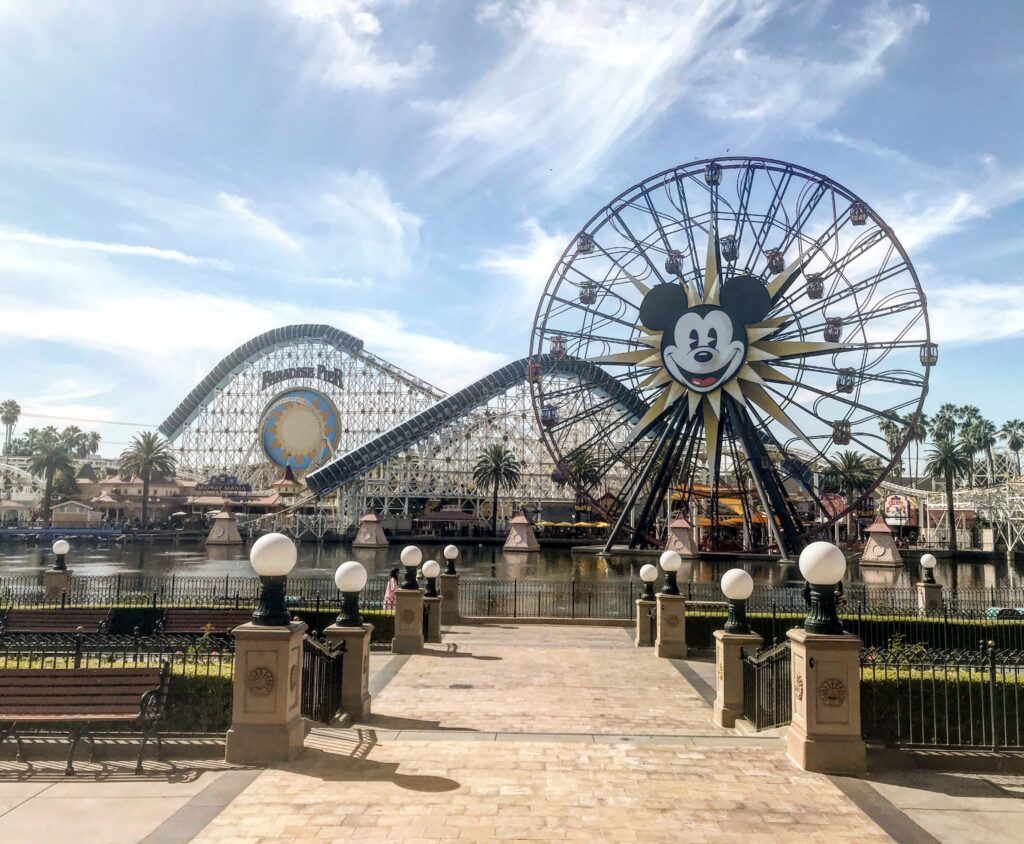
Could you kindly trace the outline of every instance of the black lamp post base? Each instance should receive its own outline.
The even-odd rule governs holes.
[[[261,585],[257,608],[252,617],[252,623],[261,626],[287,626],[291,621],[291,617],[285,602],[285,589],[287,581],[287,576],[266,577],[260,576]]]
[[[346,592],[342,594],[342,605],[341,612],[335,621],[338,627],[362,627],[363,621],[359,609],[359,592]]]
[[[842,635],[845,631],[837,613],[835,591],[835,586],[830,585],[810,585],[810,607],[808,615],[802,628],[808,633],[823,635]]]
[[[661,594],[679,596],[680,592],[677,581],[677,572],[665,572],[665,583],[661,591]]]
[[[416,566],[405,566],[405,579],[401,586],[402,589],[411,589],[418,590],[419,586],[416,577]]]
[[[724,632],[728,634],[739,634],[743,635],[750,634],[751,630],[746,615],[746,601],[734,600],[728,600],[729,612],[727,620],[724,626]]]

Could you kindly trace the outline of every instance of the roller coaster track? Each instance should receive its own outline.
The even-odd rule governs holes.
[[[531,358],[524,358],[500,368],[458,392],[444,398],[425,410],[306,476],[307,485],[318,496],[326,495],[364,475],[369,471],[521,383],[527,378]],[[544,355],[533,360],[540,363],[542,371],[578,379],[597,394],[615,401],[636,419],[642,418],[649,407],[639,395],[627,388],[594,364],[575,358]]]

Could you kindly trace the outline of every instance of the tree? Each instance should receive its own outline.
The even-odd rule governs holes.
[[[5,428],[4,454],[10,454],[14,428],[20,416],[21,410],[20,405],[14,399],[9,399],[0,403],[0,421]]]
[[[973,440],[979,450],[984,451],[986,458],[989,475],[988,484],[995,484],[995,472],[994,449],[997,444],[998,431],[994,423],[979,416],[970,423],[970,428],[972,432]]]
[[[1015,455],[1017,466],[1017,475],[1021,478],[1021,461],[1020,452],[1024,446],[1024,421],[1018,419],[1014,419],[1006,422],[998,432],[1000,437],[1006,441],[1007,448]]]
[[[86,433],[86,446],[87,454],[82,456],[87,456],[90,454],[97,454],[101,439],[101,435],[94,431]]]
[[[577,447],[570,451],[566,457],[569,470],[581,487],[585,490],[590,490],[600,482],[602,476],[598,462],[590,451],[582,447]]]
[[[154,432],[147,431],[136,435],[126,450],[120,455],[120,473],[124,477],[138,476],[143,482],[141,520],[143,525],[147,524],[150,482],[157,476],[171,476],[175,470],[175,461],[169,443]]]
[[[479,488],[493,488],[492,505],[492,533],[497,537],[497,509],[499,488],[511,491],[519,485],[521,477],[521,465],[514,453],[503,444],[497,443],[487,447],[479,455],[473,470],[474,481]]]
[[[891,419],[883,417],[879,421],[879,428],[882,436],[886,442],[889,453],[891,458],[895,458],[902,444],[904,433],[900,425]],[[902,471],[902,459],[894,467],[898,478]]]
[[[919,454],[919,446],[927,439],[929,428],[929,419],[926,414],[920,413],[919,415],[909,414],[903,419],[908,429],[911,441],[915,445],[914,472],[915,479],[920,475]]]
[[[869,489],[877,474],[877,464],[855,450],[845,450],[837,454],[830,462],[829,467],[822,473],[822,482],[825,487],[838,490],[845,496],[849,510],[847,514],[847,537],[852,538],[853,505],[856,499]]]
[[[31,473],[44,478],[43,513],[44,519],[49,522],[52,515],[52,501],[55,477],[59,473],[67,477],[73,477],[74,469],[71,456],[66,446],[56,434],[55,428],[50,434],[45,428],[41,435],[35,438],[28,469]]]
[[[943,477],[945,486],[947,523],[949,527],[949,551],[956,552],[957,546],[953,492],[955,480],[962,477],[969,472],[973,458],[967,455],[961,445],[950,438],[940,438],[935,441],[929,453],[925,471],[931,478]],[[955,564],[952,569],[957,570]]]
[[[959,425],[958,408],[949,402],[941,405],[932,418],[930,432],[933,439],[951,439],[956,435]]]

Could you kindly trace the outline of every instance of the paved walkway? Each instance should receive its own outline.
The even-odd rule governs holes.
[[[636,650],[624,629],[526,625],[452,628],[445,643],[416,656],[371,656],[374,715],[350,728],[316,728],[307,736],[305,753],[293,763],[264,771],[232,769],[218,762],[147,764],[147,776],[135,779],[130,760],[79,765],[79,777],[66,781],[59,760],[26,766],[0,759],[0,841],[37,844],[245,844],[401,841],[563,841],[668,842],[889,841],[886,831],[902,842],[1024,841],[1024,777],[901,772],[860,779],[831,778],[800,772],[785,758],[779,738],[716,729],[706,699],[714,668],[709,662],[658,660],[650,649]]]

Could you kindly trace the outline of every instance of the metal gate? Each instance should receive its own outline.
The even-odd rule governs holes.
[[[308,635],[303,638],[303,668],[301,712],[304,717],[326,724],[330,723],[341,712],[342,671],[343,661],[346,644],[341,642],[334,646],[322,639],[318,640]]]
[[[790,642],[786,640],[768,648],[764,648],[752,653],[744,649],[742,658],[743,666],[743,715],[758,731],[788,725],[791,720],[792,705],[791,694],[791,655]]]

